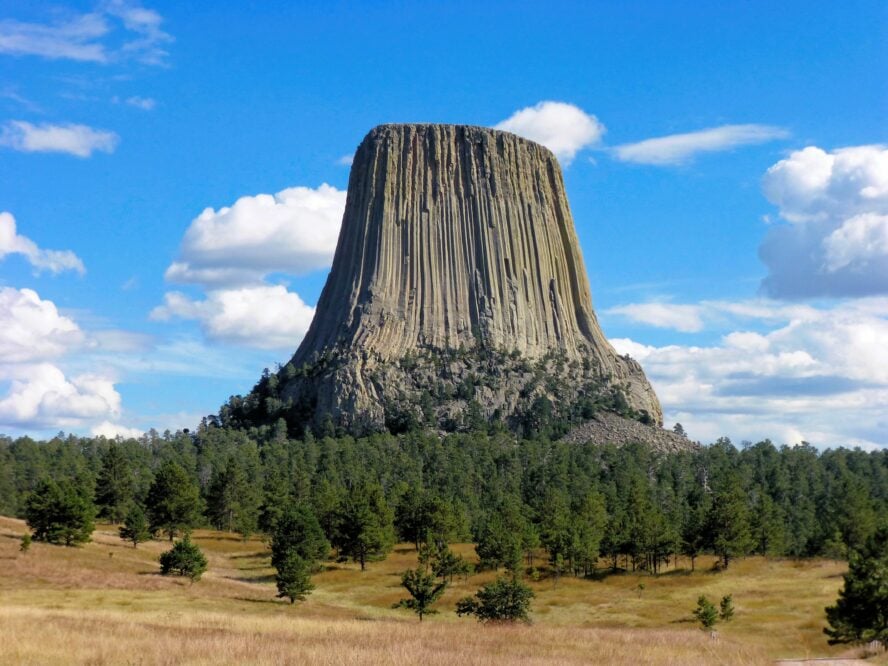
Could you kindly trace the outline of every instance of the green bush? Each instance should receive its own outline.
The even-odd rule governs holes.
[[[514,622],[521,621],[529,623],[530,600],[535,596],[532,590],[515,578],[501,577],[491,583],[484,586],[476,593],[475,597],[467,597],[458,601],[456,611],[458,615],[473,615],[481,622]]]
[[[176,542],[172,549],[164,553],[160,557],[161,574],[185,576],[190,578],[192,582],[198,581],[207,568],[207,560],[198,546],[192,543],[187,535],[182,539]]]

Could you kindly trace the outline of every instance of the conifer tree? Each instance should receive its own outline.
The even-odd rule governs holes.
[[[458,615],[473,615],[481,622],[529,622],[530,601],[535,596],[532,590],[515,577],[500,577],[479,589],[474,597],[465,597],[457,602],[456,611]]]
[[[715,625],[718,620],[718,612],[715,606],[705,595],[701,595],[698,599],[697,606],[693,613],[694,617],[699,621],[704,629],[710,629]]]
[[[714,494],[707,522],[710,543],[714,551],[719,555],[722,567],[727,569],[731,559],[745,555],[752,546],[747,498],[737,477],[732,474],[721,489]]]
[[[275,578],[278,591],[278,597],[289,599],[291,604],[305,599],[315,587],[310,580],[313,567],[313,563],[302,558],[294,548],[285,552],[277,561]]]
[[[367,562],[382,559],[391,551],[395,541],[393,521],[393,513],[386,503],[381,486],[371,482],[356,483],[347,494],[338,513],[338,517],[334,544],[341,555],[360,563],[361,571],[365,570]]]
[[[835,605],[825,608],[829,627],[823,630],[829,637],[830,644],[841,643],[866,643],[872,641],[879,641],[888,650],[888,527],[883,527],[870,538],[864,547],[851,551],[848,571],[844,576],[844,584]]]
[[[186,532],[197,525],[203,512],[203,503],[197,485],[180,465],[174,462],[166,462],[159,470],[149,490],[146,502],[150,532],[162,531],[172,541],[175,536],[182,531]]]
[[[119,535],[122,540],[132,542],[134,549],[141,543],[149,540],[152,536],[144,510],[138,504],[132,504],[124,519],[124,523],[119,529]]]
[[[91,489],[85,482],[64,480],[57,482],[45,478],[38,484],[25,503],[25,517],[33,532],[33,538],[38,541],[69,546],[89,542],[94,527],[94,508]]]
[[[236,456],[231,455],[224,468],[216,473],[211,481],[207,494],[207,513],[211,522],[217,529],[238,532],[246,538],[257,529],[259,516],[259,495],[256,488],[250,482],[244,468]]]
[[[207,567],[207,560],[198,546],[192,542],[187,534],[182,539],[176,542],[171,550],[167,551],[160,556],[160,567],[162,575],[176,575],[188,577],[192,583],[199,580]]]
[[[124,518],[134,495],[134,481],[131,467],[123,452],[116,442],[112,442],[102,459],[102,465],[96,480],[95,502],[98,510],[98,515],[107,519],[114,524],[120,523]]]
[[[432,614],[438,612],[430,608],[442,595],[447,586],[445,581],[436,584],[434,576],[428,573],[424,568],[420,567],[414,570],[407,569],[402,576],[402,585],[412,597],[400,601],[395,607],[405,607],[414,611],[422,622],[424,615]]]

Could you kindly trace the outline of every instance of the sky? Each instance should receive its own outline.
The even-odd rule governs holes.
[[[373,125],[392,122],[442,122],[498,127],[541,142],[559,157],[600,323],[615,348],[640,360],[663,405],[667,428],[679,421],[694,440],[810,442],[818,446],[888,447],[888,6],[883,2],[455,2],[138,2],[127,0],[28,2],[0,0],[0,434],[48,437],[60,431],[108,437],[193,427],[233,395],[249,392],[262,370],[288,361],[309,325],[335,249],[353,151]]]

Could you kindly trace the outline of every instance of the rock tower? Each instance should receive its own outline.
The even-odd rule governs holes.
[[[345,213],[333,263],[311,327],[289,364],[277,374],[277,409],[290,420],[324,421],[356,433],[417,424],[447,429],[466,427],[467,420],[500,419],[513,426],[557,412],[573,419],[597,409],[615,410],[657,425],[663,420],[659,402],[637,361],[617,355],[599,328],[557,158],[546,147],[508,133],[480,127],[430,124],[388,124],[373,128],[356,150],[350,175]]]

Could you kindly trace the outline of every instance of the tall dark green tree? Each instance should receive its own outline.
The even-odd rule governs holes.
[[[361,571],[365,570],[367,562],[382,559],[391,551],[395,541],[395,535],[393,523],[393,513],[386,502],[381,486],[371,482],[361,482],[354,485],[345,498],[339,510],[334,545],[341,555],[360,563]]]
[[[314,588],[311,578],[313,563],[301,557],[295,549],[287,551],[278,560],[275,577],[279,598],[289,598],[291,604],[305,599]]]
[[[96,479],[95,498],[95,503],[98,510],[98,516],[106,519],[115,524],[122,522],[134,499],[134,476],[129,462],[121,449],[116,442],[112,442],[102,459],[102,464]]]
[[[236,531],[246,538],[258,529],[260,497],[258,490],[250,480],[244,467],[235,455],[231,455],[225,466],[214,475],[210,483],[207,494],[207,514],[211,522],[218,530]]]
[[[87,483],[62,480],[57,482],[50,479],[42,479],[28,497],[25,504],[25,517],[35,540],[70,546],[81,544],[89,541],[94,527],[94,506],[92,498],[92,489]]]
[[[310,506],[304,503],[289,506],[279,518],[271,535],[271,564],[278,569],[293,552],[307,564],[310,572],[315,571],[319,562],[327,558],[330,552],[330,544],[326,538]]]
[[[714,493],[707,523],[709,538],[712,549],[719,557],[723,568],[727,568],[732,559],[746,555],[753,546],[750,524],[747,497],[736,475],[730,475],[719,490]]]
[[[199,523],[203,512],[203,505],[198,486],[181,466],[174,462],[167,462],[160,467],[154,480],[149,489],[146,504],[151,532],[160,531],[167,535],[170,541],[179,533],[189,531]]]
[[[883,527],[870,538],[865,546],[851,551],[848,571],[844,576],[844,585],[835,604],[825,609],[829,627],[823,630],[829,637],[829,643],[865,643],[876,640],[888,649],[888,527]]]

